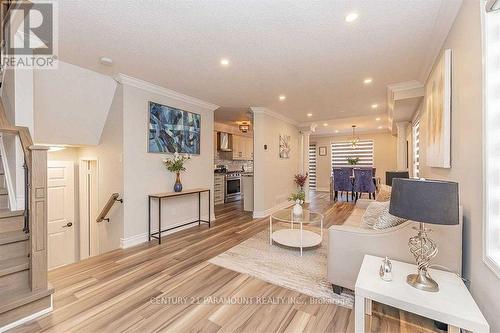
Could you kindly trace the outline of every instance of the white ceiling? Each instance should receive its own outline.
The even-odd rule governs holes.
[[[387,113],[375,113],[368,116],[360,116],[340,118],[336,118],[317,122],[317,126],[314,132],[314,135],[324,135],[328,134],[341,135],[352,134],[352,125],[356,125],[356,133],[388,132],[389,130]],[[307,126],[313,123],[306,123]],[[323,125],[327,123],[327,127]]]
[[[59,54],[61,60],[106,74],[123,73],[224,107],[241,108],[252,106],[266,107],[300,122],[367,116],[385,111],[387,84],[424,78],[449,29],[462,0],[400,0],[300,1],[256,0],[140,1],[110,0],[105,1],[59,1]],[[359,13],[359,19],[351,24],[344,21],[345,15],[352,11]],[[110,57],[115,62],[111,68],[101,65],[98,59],[103,56]],[[221,67],[219,61],[224,56],[232,62],[227,68]],[[367,77],[373,77],[373,83],[366,87],[362,80]],[[376,112],[369,107],[372,103],[380,104]],[[283,103],[278,100],[280,93],[288,97]],[[309,112],[314,113],[311,119],[305,115]]]

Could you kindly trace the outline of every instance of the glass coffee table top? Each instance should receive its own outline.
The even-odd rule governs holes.
[[[295,222],[299,223],[308,224],[320,223],[323,217],[322,214],[313,212],[307,209],[303,209],[303,216],[299,217],[294,216],[291,208],[287,209],[281,210],[272,214],[271,217],[276,220],[287,222]]]

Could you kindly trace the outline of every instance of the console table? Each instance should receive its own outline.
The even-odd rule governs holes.
[[[371,300],[381,303],[428,318],[448,324],[448,332],[459,333],[461,328],[476,333],[489,333],[489,326],[468,290],[459,276],[452,273],[434,269],[429,270],[432,277],[438,282],[440,291],[436,292],[428,292],[417,289],[406,283],[406,276],[417,271],[416,265],[392,260],[392,266],[393,280],[389,282],[383,281],[379,276],[379,268],[382,263],[383,258],[365,255],[358,276],[355,286],[355,332],[365,332],[365,313],[371,316]]]
[[[148,241],[151,241],[151,238],[158,239],[159,244],[161,244],[161,233],[185,226],[190,224],[197,223],[201,226],[201,222],[207,223],[210,229],[211,223],[211,190],[207,188],[199,188],[193,189],[185,190],[181,192],[171,192],[152,194],[148,195]],[[161,206],[162,199],[178,197],[188,195],[195,195],[196,193],[198,196],[198,219],[191,222],[186,223],[162,230],[161,221]],[[158,232],[151,233],[151,205],[152,199],[158,199]],[[208,191],[208,220],[201,220],[201,194]]]

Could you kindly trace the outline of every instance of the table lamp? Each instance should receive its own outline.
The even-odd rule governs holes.
[[[438,251],[437,244],[427,235],[430,230],[425,228],[425,223],[443,225],[455,225],[459,224],[459,204],[458,183],[452,182],[395,178],[393,181],[389,212],[390,214],[420,223],[417,235],[410,238],[409,243],[409,250],[415,257],[418,267],[418,273],[407,275],[407,283],[416,288],[422,290],[434,292],[439,291],[439,287],[436,281],[432,279],[427,270],[432,259],[437,255]]]

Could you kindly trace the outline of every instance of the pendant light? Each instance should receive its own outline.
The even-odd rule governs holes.
[[[359,137],[356,137],[355,134],[356,125],[352,125],[352,137],[350,141],[352,148],[355,149],[357,148],[357,145],[359,141]]]

